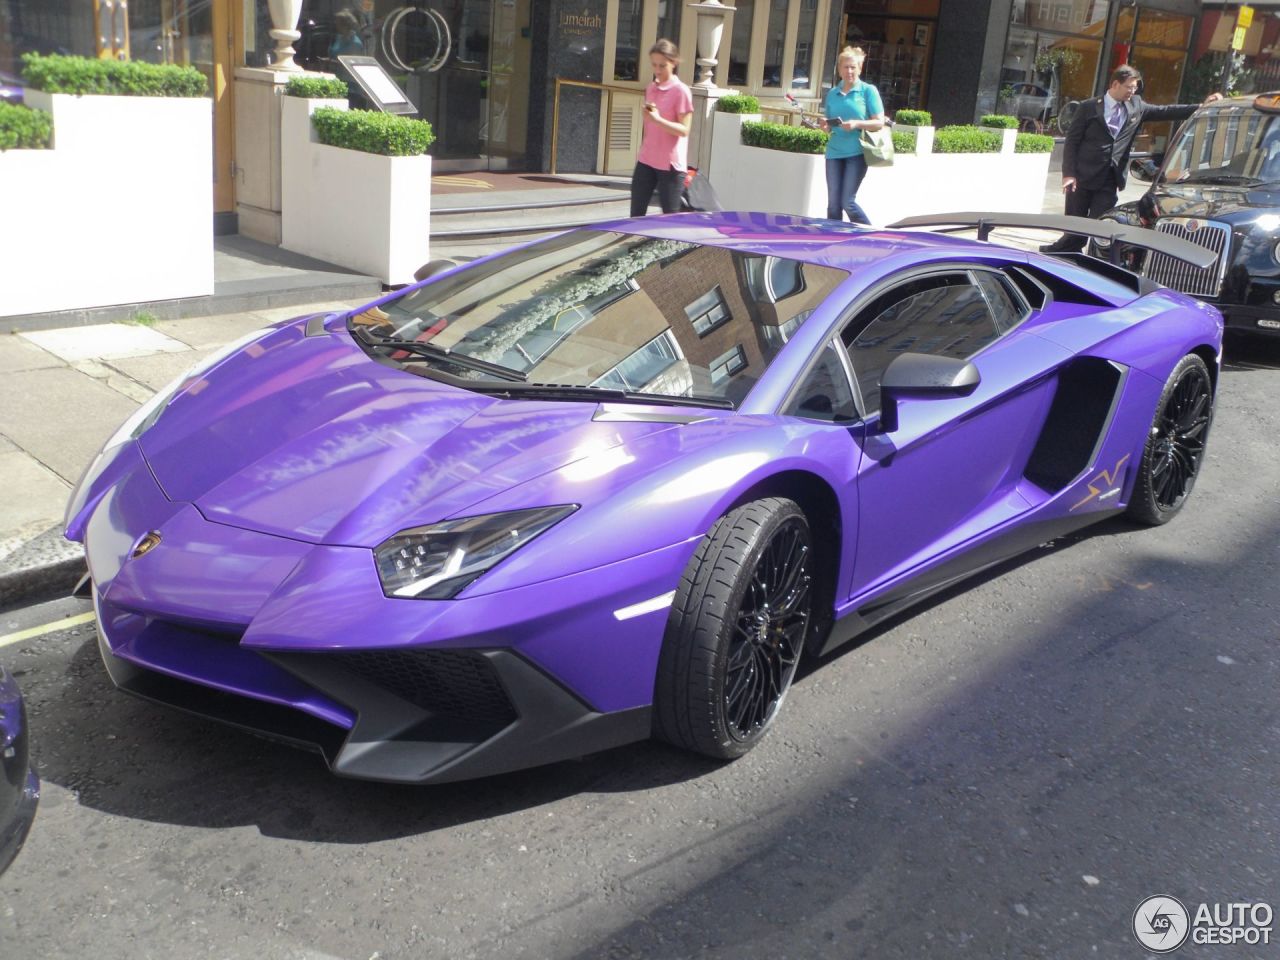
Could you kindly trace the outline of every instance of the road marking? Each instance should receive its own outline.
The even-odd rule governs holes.
[[[91,622],[95,619],[95,614],[91,611],[55,622],[6,635],[0,637],[0,648],[45,634]]]

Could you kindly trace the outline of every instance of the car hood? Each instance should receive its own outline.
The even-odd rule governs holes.
[[[1152,190],[1138,201],[1139,210],[1150,219],[1152,211],[1158,217],[1184,217],[1222,221],[1235,225],[1252,223],[1261,214],[1274,213],[1280,205],[1280,191],[1272,189],[1208,185],[1198,187],[1189,185],[1168,184]]]
[[[169,499],[193,503],[208,520],[315,543],[373,547],[401,529],[459,515],[480,501],[584,457],[672,427],[669,422],[595,422],[596,403],[501,400],[437,382],[371,360],[343,333],[310,338],[290,327],[258,341],[181,390],[139,443],[154,475]]]

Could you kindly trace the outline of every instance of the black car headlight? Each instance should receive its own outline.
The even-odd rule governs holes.
[[[393,598],[449,599],[503,559],[579,508],[576,504],[570,504],[498,513],[448,521],[401,531],[376,548],[375,559],[384,594]]]

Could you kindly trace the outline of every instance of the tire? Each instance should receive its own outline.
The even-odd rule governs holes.
[[[682,577],[669,618],[658,665],[654,702],[654,734],[670,743],[717,759],[733,759],[746,753],[762,739],[777,716],[789,688],[811,624],[813,608],[813,541],[805,515],[792,500],[773,498],[751,502],[722,517],[703,540]]]
[[[1168,522],[1179,512],[1192,490],[1202,462],[1214,407],[1213,383],[1205,361],[1195,354],[1184,356],[1171,373],[1161,394],[1154,419],[1146,440],[1133,494],[1128,509],[1128,517],[1140,523],[1156,526]]]

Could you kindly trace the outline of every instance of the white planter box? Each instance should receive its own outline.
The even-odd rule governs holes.
[[[740,145],[741,131],[744,122],[760,122],[761,114],[733,114],[716,111],[712,116],[711,158],[705,173],[725,209],[738,209],[729,205],[726,197],[737,195],[740,171],[735,164],[738,154],[737,149]],[[717,149],[718,144],[723,148]]]
[[[324,105],[347,109],[345,100],[310,100],[285,96],[281,102],[282,214],[282,247],[379,278],[389,285],[413,282],[413,273],[429,259],[431,157],[390,157],[319,144],[312,128],[310,114]]]
[[[1051,154],[947,154],[898,154],[890,167],[870,167],[856,198],[873,224],[883,225],[911,215],[963,211],[1041,213]],[[717,129],[712,158],[712,182],[725,209],[826,217],[825,157],[818,155],[797,154],[746,146],[728,137],[721,138]]]
[[[25,103],[53,115],[54,139],[52,150],[13,150],[0,152],[0,184],[4,184],[4,221],[9,242],[0,261],[0,316],[210,295],[213,291],[213,195],[211,103],[210,99],[50,94],[28,89]]]
[[[898,124],[891,128],[893,131],[912,132],[916,135],[916,153],[922,155],[931,153],[933,147],[935,130],[935,126],[915,126]]]

